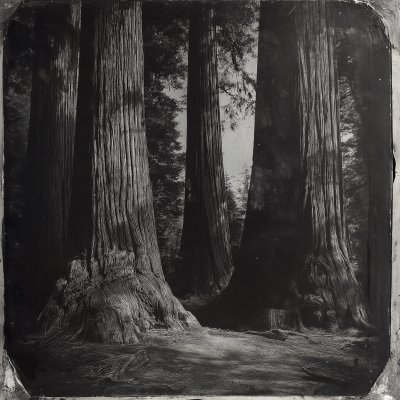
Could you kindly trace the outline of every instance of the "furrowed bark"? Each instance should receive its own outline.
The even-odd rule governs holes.
[[[220,120],[217,63],[217,48],[215,35],[214,8],[212,3],[200,2],[191,4],[189,39],[187,125],[186,176],[184,219],[181,248],[181,253],[187,269],[187,292],[209,294],[221,291],[228,283],[233,269],[230,244],[227,206],[222,154],[221,124]]]
[[[28,206],[33,211],[29,213],[33,218],[30,244],[32,249],[35,279],[39,280],[40,289],[37,298],[42,308],[49,295],[54,282],[65,273],[65,262],[70,201],[76,120],[77,87],[78,77],[80,23],[81,5],[80,0],[62,4],[50,3],[44,6],[37,12],[34,31],[37,48],[37,56],[33,74],[32,101],[28,143],[28,162],[30,177],[30,192],[28,198]]]
[[[257,87],[254,136],[253,163],[242,239],[235,269],[229,284],[222,294],[196,315],[202,325],[241,330],[266,329],[274,329],[270,321],[283,318],[274,318],[273,310],[286,308],[287,299],[291,298],[289,283],[292,277],[301,266],[307,238],[304,233],[306,229],[301,206],[301,197],[302,179],[300,171],[300,152],[298,134],[295,127],[293,102],[296,70],[296,36],[291,2],[261,2],[258,48]]]
[[[238,262],[228,286],[220,296],[196,314],[202,325],[238,329],[304,329],[304,325],[321,327],[333,331],[349,322],[355,325],[368,325],[368,317],[361,289],[351,265],[349,255],[350,244],[347,229],[344,206],[339,127],[339,107],[337,75],[335,62],[333,28],[330,21],[329,2],[262,2],[260,6],[259,41],[253,163],[247,210]]]
[[[50,301],[44,310],[43,317],[46,329],[70,329],[90,340],[111,343],[135,343],[148,328],[159,326],[181,330],[197,324],[195,319],[187,312],[173,295],[163,276],[156,236],[144,121],[143,68],[143,55],[141,17],[141,3],[133,1],[103,1],[84,3],[82,13],[81,69],[79,89],[77,130],[71,220],[69,231],[72,259],[69,264],[70,271],[68,279],[60,279]]]
[[[339,321],[343,322],[348,312],[353,321],[359,324],[368,324],[368,316],[362,292],[351,265],[349,254],[350,246],[344,207],[342,169],[340,141],[340,122],[337,72],[335,50],[334,29],[331,19],[331,4],[323,2],[306,2],[296,6],[296,26],[298,41],[298,63],[299,67],[297,88],[299,104],[298,113],[299,118],[302,168],[305,178],[305,187],[304,206],[311,219],[312,243],[306,262],[305,269],[294,284],[301,293],[294,289],[304,302],[315,308],[314,315],[323,322],[324,314],[329,328],[335,329]]]

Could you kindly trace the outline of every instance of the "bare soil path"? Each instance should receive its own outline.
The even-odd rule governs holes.
[[[200,331],[181,333],[151,331],[142,343],[133,345],[105,345],[63,341],[39,344],[25,340],[16,346],[17,354],[25,354],[25,360],[34,359],[36,367],[28,374],[21,372],[24,385],[32,395],[61,396],[78,396],[177,395],[204,396],[209,395],[354,395],[367,393],[381,370],[376,361],[376,342],[353,337],[316,334],[305,336],[290,336],[284,341],[243,333],[213,329],[205,329]],[[310,376],[302,368],[307,367]]]

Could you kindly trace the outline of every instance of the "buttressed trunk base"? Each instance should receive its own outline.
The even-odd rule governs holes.
[[[134,1],[101,1],[83,3],[80,76],[77,112],[77,126],[69,235],[71,258],[68,278],[58,280],[56,289],[41,316],[47,331],[56,329],[71,330],[85,338],[107,343],[135,343],[140,339],[141,333],[152,327],[162,327],[181,330],[199,326],[194,317],[186,311],[172,293],[164,278],[156,235],[144,121],[143,58],[141,15],[141,3]]]
[[[41,316],[44,332],[49,335],[52,331],[67,330],[87,340],[112,344],[126,344],[138,342],[146,331],[151,328],[158,328],[179,331],[198,328],[199,324],[192,314],[184,309],[178,300],[173,296],[169,287],[162,276],[158,277],[137,265],[133,268],[134,262],[131,254],[120,252],[109,256],[115,260],[108,265],[118,270],[122,269],[131,270],[131,273],[115,278],[106,278],[101,274],[89,275],[87,266],[85,261],[80,259],[74,260],[70,263],[70,274],[68,279],[61,279],[57,282],[56,289],[53,293]],[[92,262],[91,269],[96,266],[98,262]]]
[[[355,276],[350,259],[350,243],[345,215],[344,204],[340,134],[340,116],[334,30],[331,6],[330,2],[308,2],[296,5],[296,26],[298,41],[298,62],[299,68],[297,85],[299,104],[299,121],[301,145],[301,164],[305,179],[305,211],[311,222],[312,245],[306,260],[305,269],[292,281],[292,289],[303,311],[303,318],[306,314],[315,324],[321,324],[331,330],[336,330],[345,323],[346,318],[359,326],[368,325],[368,316],[360,285]]]

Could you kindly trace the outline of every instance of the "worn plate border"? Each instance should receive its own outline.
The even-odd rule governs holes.
[[[392,264],[391,311],[390,334],[390,357],[383,371],[376,381],[369,394],[365,396],[345,396],[323,397],[325,399],[395,400],[400,399],[400,0],[350,0],[346,2],[367,4],[380,16],[386,34],[391,44],[392,58],[392,104],[393,156],[398,161],[392,191],[393,204],[392,225]],[[4,34],[8,22],[23,0],[0,0],[0,143],[0,219],[3,226],[4,210],[4,184],[3,171],[4,157],[3,153],[4,137],[3,92],[3,54]],[[2,355],[0,366],[0,399],[15,400],[30,399],[29,395],[22,386],[15,369],[10,361],[4,348],[4,336],[0,334],[0,347]],[[252,396],[134,396],[130,397],[120,397],[121,400],[136,398],[156,400],[189,399],[228,400],[245,400],[252,399]],[[4,285],[3,262],[3,249],[0,245],[0,330],[3,331],[4,325]],[[255,396],[259,399],[280,399],[284,400],[309,399],[323,399],[318,396],[289,396],[283,397]],[[73,397],[77,400],[90,400],[92,397]],[[119,398],[95,397],[99,400]]]

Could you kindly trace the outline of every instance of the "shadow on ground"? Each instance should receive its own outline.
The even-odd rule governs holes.
[[[142,343],[133,345],[104,345],[70,341],[60,337],[47,342],[23,338],[14,343],[11,353],[18,355],[17,365],[25,387],[31,395],[68,396],[172,395],[358,395],[367,393],[380,372],[376,359],[376,342],[364,341],[348,336],[313,334],[306,336],[290,336],[284,341],[242,333],[213,329],[205,329],[195,332],[176,333],[164,331],[150,331]],[[317,375],[311,376],[303,370],[306,365],[313,371],[325,371],[326,378]],[[24,363],[30,365],[28,373],[21,368]]]

